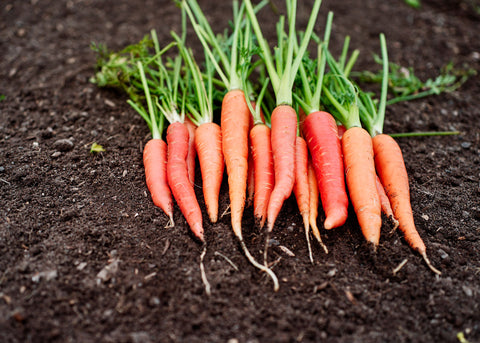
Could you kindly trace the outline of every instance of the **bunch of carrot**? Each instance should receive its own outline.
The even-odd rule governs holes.
[[[130,96],[129,103],[144,118],[152,133],[152,138],[144,147],[144,161],[146,180],[153,202],[165,212],[173,226],[173,198],[177,204],[196,238],[205,243],[201,209],[194,190],[196,156],[199,162],[202,175],[203,194],[209,219],[213,224],[218,220],[219,194],[225,168],[228,181],[232,228],[247,258],[253,265],[271,276],[276,291],[278,282],[268,263],[267,253],[268,239],[285,201],[294,193],[303,220],[311,261],[310,230],[326,252],[317,224],[319,197],[325,214],[324,228],[328,230],[344,225],[351,201],[364,237],[376,248],[379,244],[382,210],[398,224],[409,244],[422,255],[430,268],[439,273],[428,260],[425,246],[414,226],[408,188],[408,180],[400,148],[391,137],[382,133],[388,76],[385,38],[381,35],[384,81],[378,108],[370,93],[362,92],[349,75],[357,56],[356,50],[347,61],[348,38],[338,62],[328,50],[333,14],[329,12],[322,41],[313,31],[322,0],[315,0],[307,26],[301,34],[295,24],[297,0],[286,0],[287,16],[280,16],[277,26],[277,43],[273,54],[257,19],[257,14],[268,1],[264,0],[254,7],[250,0],[233,1],[233,17],[231,29],[222,34],[215,34],[196,0],[177,1],[182,9],[182,35],[172,32],[172,41],[162,49],[154,31],[140,43],[111,56],[96,77],[105,85],[120,85]],[[260,228],[266,226],[266,243],[263,263],[257,262],[247,249],[242,233],[242,218],[249,201],[253,202],[253,214]],[[186,44],[187,21],[191,24],[203,48],[205,62],[202,69]],[[313,60],[306,51],[313,40],[317,45],[317,57]],[[214,110],[217,106],[221,108],[220,118],[214,118]],[[165,120],[168,124],[164,142]]]

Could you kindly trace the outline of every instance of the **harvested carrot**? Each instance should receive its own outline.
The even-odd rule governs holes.
[[[302,128],[312,159],[322,203],[326,218],[323,227],[328,230],[341,226],[345,223],[348,215],[348,197],[346,192],[342,151],[336,123],[334,117],[328,112],[321,110],[322,87],[326,62],[326,53],[321,50],[327,50],[330,36],[333,14],[329,12],[325,29],[324,42],[317,45],[317,61],[310,61],[316,68],[307,68],[302,64],[300,68],[300,76],[303,84],[296,89],[296,97],[305,113]]]
[[[387,195],[395,218],[398,222],[405,239],[409,246],[421,255],[429,268],[436,274],[442,273],[432,265],[426,253],[426,247],[415,226],[410,199],[409,181],[402,152],[396,141],[390,136],[383,133],[384,121],[388,87],[388,76],[389,70],[387,48],[384,34],[380,34],[380,41],[382,54],[383,76],[381,93],[378,108],[371,97],[371,93],[360,92],[360,113],[362,121],[372,137],[376,170]]]
[[[218,219],[218,208],[219,198],[222,176],[224,169],[224,163],[222,149],[222,139],[221,128],[215,123],[203,123],[196,129],[195,140],[195,145],[199,160],[202,177],[202,186],[207,212],[212,223],[216,223]]]
[[[166,136],[168,148],[167,173],[168,182],[174,197],[181,211],[195,236],[203,242],[204,240],[202,218],[202,214],[192,185],[189,180],[187,166],[188,142],[189,136],[187,127],[183,123],[175,122],[169,125],[167,129],[167,136]]]
[[[381,217],[381,207],[376,185],[376,178],[372,142],[371,137],[365,129],[358,127],[352,127],[346,131],[342,138],[342,144],[345,166],[346,179],[350,197],[360,226],[364,237],[375,246],[379,245],[380,233],[380,229],[382,224]]]
[[[271,147],[271,141],[270,128],[266,125],[261,123],[254,126],[250,132],[250,137],[252,145],[252,155],[254,163],[255,188],[254,195],[254,215],[260,226],[263,227],[267,217],[267,209],[271,193],[273,189],[275,180],[274,178],[273,161],[273,157]]]
[[[276,107],[272,113],[271,120],[271,142],[274,166],[275,178],[275,184],[270,197],[267,212],[267,227],[268,231],[272,231],[276,219],[282,207],[285,200],[291,195],[295,180],[295,148],[297,125],[297,116],[295,111],[290,105],[282,105]]]
[[[244,59],[243,52],[252,48],[246,45],[246,41],[251,44],[249,24],[245,24],[244,17],[245,3],[238,9],[238,3],[234,3],[234,13],[233,32],[231,37],[225,37],[214,34],[208,21],[195,0],[185,0],[182,4],[205,51],[206,57],[213,65],[225,87],[227,91],[222,101],[221,116],[222,149],[224,155],[229,187],[231,222],[234,234],[238,239],[245,255],[252,265],[265,272],[272,278],[275,292],[279,289],[278,279],[270,268],[257,262],[248,250],[242,235],[242,219],[245,205],[247,186],[249,143],[248,145],[250,114],[246,95],[242,86],[245,82],[242,78],[240,66]],[[229,54],[224,53],[223,45],[218,42],[222,38],[231,43]],[[245,37],[244,41],[241,37]]]
[[[277,34],[279,48],[275,52],[275,60],[273,57],[269,46],[264,37],[250,0],[245,0],[248,17],[257,38],[261,51],[261,55],[274,90],[276,101],[276,106],[271,115],[271,139],[275,176],[275,185],[270,197],[267,212],[267,232],[271,232],[285,200],[290,196],[293,189],[295,173],[295,143],[297,131],[297,115],[295,110],[292,106],[293,102],[292,88],[297,73],[310,40],[320,7],[321,1],[315,0],[310,17],[299,48],[295,49],[294,43],[296,34],[296,26],[295,28],[297,4],[295,0],[287,2],[288,34],[283,31],[284,18],[281,17]],[[266,248],[264,256],[266,261]]]
[[[169,217],[172,225],[173,223],[173,205],[171,192],[169,186],[168,186],[166,166],[167,158],[167,145],[162,139],[156,138],[148,141],[144,148],[143,155],[143,161],[145,170],[146,182],[154,204],[162,209]]]
[[[190,126],[195,128],[194,147],[198,156],[202,178],[202,187],[205,204],[210,221],[214,224],[218,219],[219,195],[223,177],[224,165],[224,161],[222,149],[222,133],[219,125],[213,122],[213,88],[212,81],[214,69],[208,59],[205,63],[206,71],[202,74],[195,60],[192,52],[184,46],[183,40],[173,33],[175,39],[182,56],[189,68],[191,80],[187,83],[190,88],[184,91],[194,95],[187,100],[186,105],[191,117],[187,121],[191,122]]]
[[[343,225],[347,219],[348,213],[348,198],[345,187],[344,169],[341,142],[338,136],[337,126],[333,116],[329,113],[321,111],[316,111],[307,115],[303,128],[303,131],[312,156],[312,162],[318,182],[318,186],[326,218],[324,224],[325,229],[331,229]]]

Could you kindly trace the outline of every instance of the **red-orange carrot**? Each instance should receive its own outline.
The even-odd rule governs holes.
[[[319,203],[319,196],[318,185],[313,166],[311,159],[309,159],[308,166],[308,172],[309,194],[309,223],[313,234],[326,253],[328,253],[328,250],[326,246],[323,242],[321,238],[319,230],[317,224],[318,211]]]
[[[172,191],[174,197],[191,230],[197,238],[204,242],[202,219],[202,214],[193,187],[188,178],[187,164],[186,160],[188,152],[188,142],[189,136],[187,127],[182,122],[174,122],[169,125],[167,129],[167,136],[166,136],[168,148],[167,173],[168,183]]]
[[[309,232],[310,230],[309,222],[310,208],[310,197],[308,177],[308,149],[305,141],[302,137],[298,136],[296,137],[295,152],[295,178],[293,190],[295,197],[297,201],[297,205],[301,215],[302,215],[309,254],[311,262],[313,262],[313,257],[311,249]]]
[[[352,127],[345,132],[342,138],[342,145],[345,164],[345,171],[350,198],[363,234],[367,241],[371,242],[375,247],[379,244],[381,224],[381,207],[376,185],[376,177],[373,153],[372,140],[367,131],[359,127]]]
[[[190,182],[194,185],[195,179],[195,171],[196,153],[197,155],[195,148],[195,136],[196,126],[190,119],[186,118],[185,119],[184,124],[185,124],[188,130],[189,134],[188,151],[187,158],[187,168]]]
[[[312,163],[314,167],[323,208],[326,216],[324,224],[325,229],[331,229],[343,225],[347,219],[348,213],[348,198],[345,187],[344,169],[341,142],[338,135],[337,126],[335,121],[331,114],[321,111],[317,111],[309,114],[304,121],[303,130],[312,158]]]
[[[167,144],[162,139],[156,138],[158,139],[150,139],[144,147],[143,156],[143,161],[145,170],[146,182],[154,204],[162,209],[169,217],[171,225],[173,225],[173,205],[171,192],[167,180]]]
[[[391,220],[394,226],[393,230],[395,230],[398,226],[399,225],[398,220],[395,219],[392,208],[384,187],[379,177],[377,175],[376,177],[376,182],[377,190],[381,204],[381,208],[383,213]],[[375,152],[375,147],[374,150]]]
[[[271,139],[270,128],[264,124],[258,124],[254,126],[250,132],[250,136],[252,147],[252,155],[254,163],[254,173],[255,179],[254,183],[255,187],[254,196],[254,214],[255,218],[259,223],[260,227],[263,227],[267,216],[267,208],[271,193],[274,186],[274,181],[273,158],[271,146]]]
[[[384,134],[377,134],[372,138],[375,157],[375,164],[380,179],[385,188],[386,193],[390,201],[394,215],[399,223],[399,228],[402,232],[408,244],[422,256],[434,273],[441,274],[438,270],[431,265],[426,253],[426,247],[415,226],[410,200],[410,196],[408,175],[406,170],[402,153],[400,148],[397,143],[391,136]]]
[[[275,108],[271,116],[271,140],[275,177],[275,184],[270,197],[267,212],[267,231],[272,231],[275,222],[285,200],[291,195],[295,179],[295,146],[297,127],[297,116],[295,111],[290,105],[280,105]]]
[[[218,220],[218,207],[219,195],[224,167],[224,162],[222,148],[222,139],[221,128],[215,123],[203,123],[196,129],[195,138],[195,145],[199,160],[202,177],[202,185],[205,203],[210,220],[213,224]]]
[[[231,219],[233,230],[237,237],[242,238],[242,228],[241,224],[245,203],[248,168],[248,144],[250,112],[246,102],[244,92],[240,90],[231,90],[225,95],[222,103],[221,114],[222,146],[228,178],[230,201]]]

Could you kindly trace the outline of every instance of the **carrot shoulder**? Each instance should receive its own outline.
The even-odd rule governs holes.
[[[204,240],[201,210],[195,195],[194,189],[189,180],[186,160],[188,152],[188,142],[189,136],[187,127],[183,123],[175,122],[168,126],[167,133],[168,154],[167,169],[168,183],[172,191],[174,197],[192,232],[203,242]]]
[[[342,138],[342,145],[345,164],[345,170],[348,189],[351,201],[364,237],[376,247],[379,243],[382,222],[381,217],[381,207],[376,185],[376,177],[372,141],[368,132],[362,128],[358,127],[352,127],[345,132]]]

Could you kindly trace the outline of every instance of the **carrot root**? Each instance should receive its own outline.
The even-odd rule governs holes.
[[[312,157],[312,161],[316,176],[322,204],[326,218],[324,224],[325,229],[329,230],[343,225],[347,219],[348,213],[348,198],[345,186],[344,166],[341,142],[338,135],[338,131],[336,123],[332,115],[326,112],[320,111],[309,114],[306,118],[303,125],[303,131]]]
[[[222,147],[221,128],[215,123],[205,123],[196,128],[195,139],[195,145],[199,160],[202,177],[202,186],[206,208],[211,222],[216,223],[218,219],[218,212],[219,196],[222,180],[224,168],[224,161]]]
[[[182,123],[176,122],[169,125],[167,131],[168,156],[167,165],[167,175],[168,183],[172,191],[174,197],[191,230],[197,238],[204,242],[202,219],[202,214],[192,185],[189,180],[186,160],[188,152],[188,140],[189,136],[187,127]]]
[[[399,228],[409,246],[421,255],[429,268],[436,274],[440,274],[440,271],[433,266],[427,256],[426,251],[426,247],[415,226],[410,200],[409,180],[401,150],[398,144],[391,136],[384,134],[375,135],[372,140],[375,157],[375,164],[378,175],[389,199],[395,217],[399,223]]]
[[[145,170],[146,182],[154,204],[162,209],[169,218],[169,223],[167,227],[174,227],[173,212],[173,204],[171,191],[167,179],[167,144],[161,139],[150,139],[144,147],[143,156],[143,161]]]
[[[361,229],[365,239],[373,244],[374,248],[378,246],[380,237],[380,230],[382,225],[381,214],[381,207],[376,185],[376,179],[372,140],[369,134],[365,129],[358,127],[352,127],[345,132],[342,138],[342,143],[345,166],[345,172],[351,201],[355,211]]]

